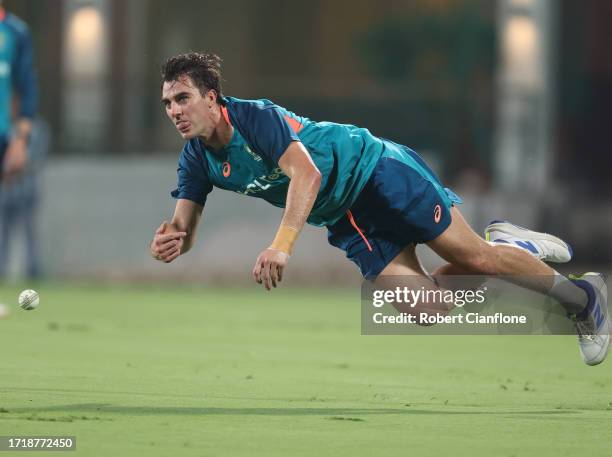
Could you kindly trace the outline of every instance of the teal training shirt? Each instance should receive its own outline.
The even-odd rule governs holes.
[[[12,98],[15,92],[19,95],[20,117],[34,118],[36,112],[37,94],[37,86],[36,77],[33,67],[33,54],[31,40],[28,28],[24,22],[12,14],[8,13],[0,7],[0,137],[5,138],[9,136],[11,128],[11,120]]]
[[[377,162],[389,144],[371,134],[367,129],[329,122],[316,122],[293,113],[267,100],[244,100],[228,97],[224,101],[223,113],[234,128],[234,134],[229,143],[219,151],[210,150],[197,138],[186,143],[179,158],[178,175],[178,188],[171,193],[175,198],[191,200],[203,206],[208,194],[216,187],[263,199],[278,207],[285,207],[289,179],[278,166],[278,161],[292,141],[302,142],[322,175],[321,186],[313,208],[308,218],[308,223],[319,226],[331,225],[341,218],[356,200],[371,174]]]

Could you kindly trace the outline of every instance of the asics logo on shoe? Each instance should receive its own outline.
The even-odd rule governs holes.
[[[596,328],[600,328],[603,323],[605,319],[605,316],[603,312],[599,302],[596,302],[594,306],[593,313],[593,320],[594,318]]]
[[[532,243],[528,241],[516,240],[515,243],[516,244],[521,247],[535,254],[539,254],[537,249]]]
[[[536,247],[529,241],[517,240],[513,240],[512,242],[518,246],[533,253],[534,254],[538,255],[539,253]],[[499,243],[511,243],[511,242],[505,239],[496,239],[492,242]]]

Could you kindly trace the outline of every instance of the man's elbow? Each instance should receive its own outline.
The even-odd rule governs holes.
[[[322,181],[322,176],[320,171],[315,167],[313,167],[309,174],[309,178],[311,186],[311,188],[316,189],[317,193],[319,189]]]

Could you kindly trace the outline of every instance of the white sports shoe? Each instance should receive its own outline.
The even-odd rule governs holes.
[[[508,245],[524,249],[538,259],[549,262],[561,263],[565,263],[571,260],[573,253],[569,244],[557,237],[549,234],[530,230],[513,224],[507,221],[492,221],[485,230],[485,239],[490,242],[499,243],[507,243]]]
[[[603,276],[598,273],[589,272],[581,276],[569,275],[572,282],[584,290],[588,296],[588,302],[587,307],[581,314],[569,316],[574,322],[578,336],[578,341],[582,358],[587,365],[596,365],[602,362],[606,358],[610,342],[610,334],[612,329],[609,318],[607,298],[607,286]]]

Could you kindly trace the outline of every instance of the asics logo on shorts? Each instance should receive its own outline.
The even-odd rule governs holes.
[[[439,204],[435,206],[434,211],[434,221],[435,223],[439,223],[441,219],[442,211],[442,209],[440,205]]]

